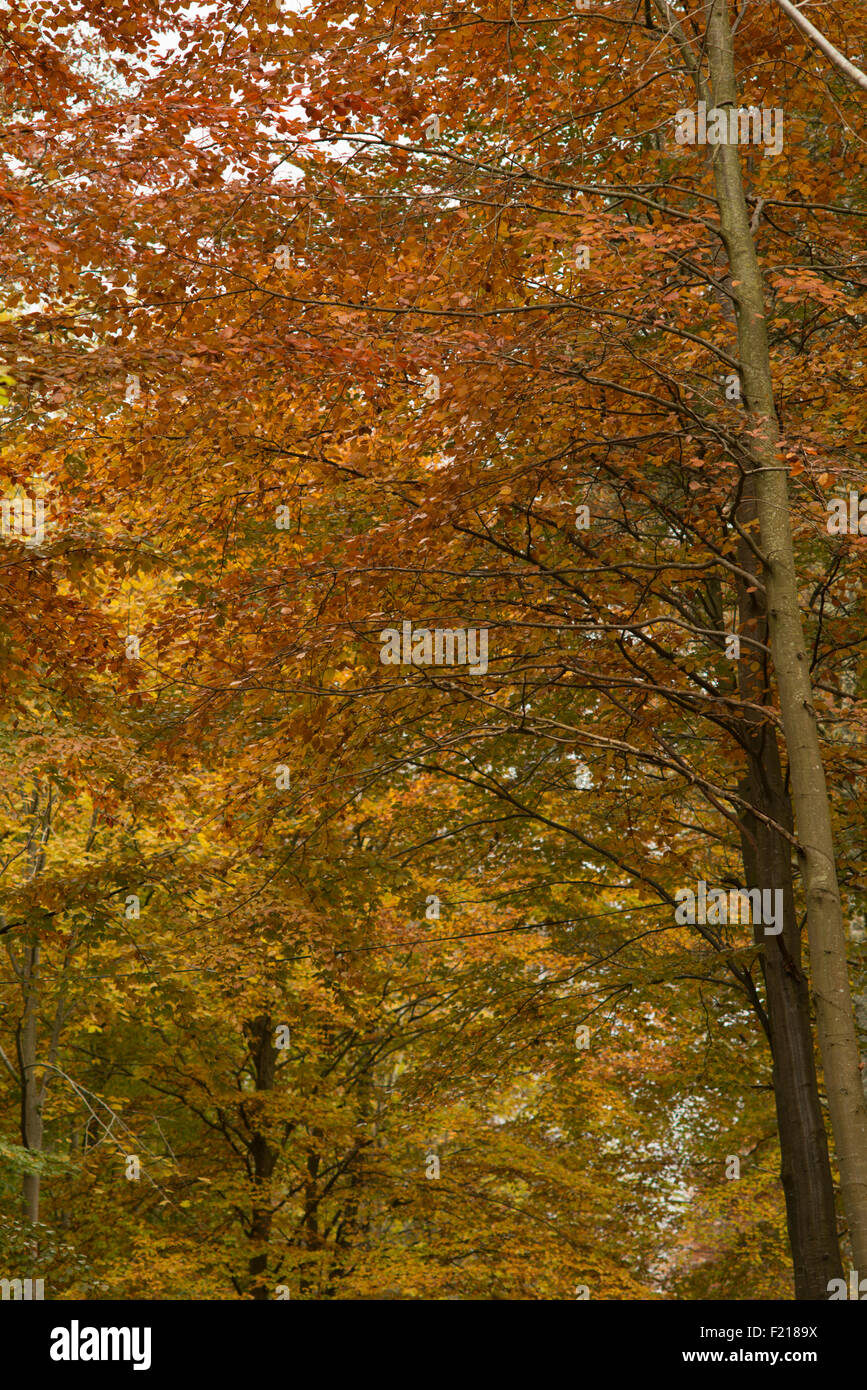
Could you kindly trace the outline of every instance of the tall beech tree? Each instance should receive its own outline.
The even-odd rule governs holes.
[[[747,410],[753,430],[754,480],[771,646],[790,771],[800,865],[803,876],[818,1031],[854,1259],[858,1268],[867,1261],[867,1112],[852,1005],[831,818],[815,712],[797,580],[786,472],[780,461],[779,436],[766,329],[766,304],[736,148],[727,144],[716,147],[713,164],[721,227],[732,273],[738,325],[738,353]],[[692,65],[697,93],[721,108],[735,107],[739,98],[727,0],[707,0],[707,48],[710,83],[705,82],[697,62]]]

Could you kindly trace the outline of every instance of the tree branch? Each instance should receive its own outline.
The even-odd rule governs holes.
[[[836,67],[863,89],[867,91],[867,76],[850,62],[795,6],[790,0],[777,0],[778,5],[793,23],[815,44]]]

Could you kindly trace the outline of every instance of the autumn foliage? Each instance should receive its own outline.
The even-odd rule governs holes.
[[[674,114],[697,100],[683,49],[700,53],[707,6],[600,0],[590,8],[498,0],[486,5],[217,2],[199,9],[168,0],[12,0],[2,11],[2,496],[44,497],[44,536],[0,536],[0,943],[0,1267],[44,1273],[51,1298],[788,1299],[853,1259],[809,987],[805,894],[786,738],[771,650],[754,488],[757,428],[743,400],[739,287],[722,228],[712,149],[675,143]],[[867,347],[865,96],[770,4],[730,10],[739,102],[785,112],[783,151],[739,150],[750,231],[762,278],[781,468],[787,470],[797,582],[832,814],[856,1027],[867,1027],[863,535],[828,533],[828,502],[862,487]],[[788,1162],[782,1007],[798,1010],[815,1092],[815,1172],[827,1170],[832,1245],[801,1268]],[[677,925],[676,892],[699,881],[737,887],[765,868],[770,844],[792,896],[785,955],[800,993],[775,1001],[774,950],[748,923]],[[487,631],[487,666],[383,663],[383,630]],[[855,63],[867,40],[861,0],[820,1],[809,15]]]

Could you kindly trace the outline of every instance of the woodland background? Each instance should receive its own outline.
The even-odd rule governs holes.
[[[576,1298],[793,1298],[760,943],[747,925],[709,932],[673,924],[678,887],[741,883],[746,727],[779,727],[773,673],[761,627],[741,621],[757,585],[744,558],[742,507],[753,424],[723,379],[739,372],[732,273],[720,238],[711,149],[676,145],[673,113],[697,100],[671,22],[703,62],[706,5],[511,3],[218,3],[192,8],[167,0],[9,0],[0,10],[3,123],[0,217],[3,488],[46,499],[44,540],[0,539],[0,1202],[0,1274],[45,1276],[48,1298]],[[799,590],[833,811],[851,983],[862,1045],[866,1027],[864,537],[827,533],[828,500],[861,486],[865,440],[865,97],[770,3],[729,4],[740,103],[783,108],[784,151],[739,150],[765,299],[781,458],[788,468]],[[381,665],[379,632],[402,623],[489,628],[489,672]],[[862,0],[810,5],[812,22],[863,68],[867,19]],[[851,1264],[845,1211],[834,1215],[844,1269]],[[793,839],[789,848],[799,933],[804,911]],[[739,662],[725,655],[730,632],[743,635]]]

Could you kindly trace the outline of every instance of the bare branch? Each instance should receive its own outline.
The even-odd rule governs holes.
[[[863,89],[867,91],[867,76],[850,62],[798,9],[790,0],[776,0],[780,7],[787,16],[825,55],[837,68]]]

